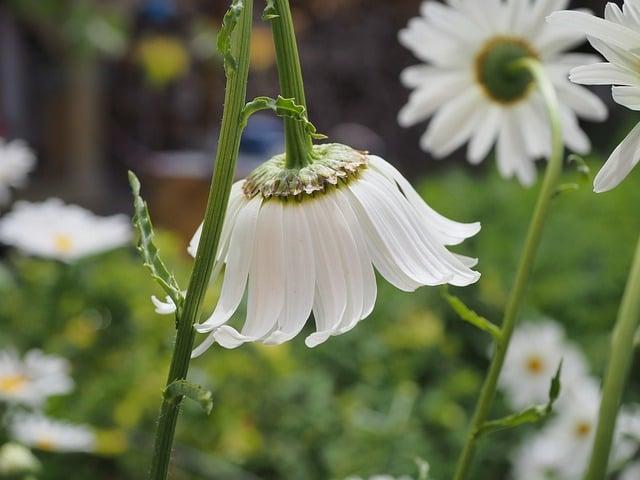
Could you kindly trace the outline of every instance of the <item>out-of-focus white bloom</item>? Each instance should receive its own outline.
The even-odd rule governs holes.
[[[21,445],[14,443],[5,443],[0,449],[0,475],[12,476],[38,472],[42,465],[29,449]]]
[[[57,356],[45,355],[39,350],[32,350],[26,353],[23,359],[20,359],[16,352],[11,350],[0,351],[0,401],[37,407],[41,405],[50,396],[66,394],[73,389],[74,383],[69,374],[70,366],[66,360]]]
[[[8,203],[10,199],[10,189],[22,187],[25,183],[28,175],[34,168],[36,161],[35,156],[25,142],[18,140],[7,142],[3,139],[0,139],[0,205],[4,205]]]
[[[171,297],[167,296],[166,297],[164,302],[160,300],[155,296],[152,296],[151,299],[152,302],[155,307],[155,312],[161,315],[170,315],[176,313],[176,307],[175,303]]]
[[[96,444],[95,432],[88,426],[53,420],[40,414],[19,414],[12,419],[9,426],[9,433],[14,440],[33,448],[45,451],[58,452],[94,452]]]
[[[368,480],[412,480],[412,478],[408,476],[395,477],[391,475],[383,474],[377,474],[379,475],[374,475],[370,477],[368,477]],[[364,480],[363,477],[355,476],[351,476],[344,479],[347,480]]]
[[[548,18],[549,23],[569,31],[576,31],[586,35],[591,45],[603,55],[608,62],[589,65],[577,66],[571,71],[570,78],[575,83],[589,85],[614,85],[612,89],[613,99],[619,104],[635,111],[640,110],[640,73],[638,66],[640,59],[640,3],[636,0],[625,0],[622,10],[614,2],[606,5],[604,19],[583,12],[571,11],[556,12]],[[638,124],[612,154],[595,179],[594,188],[596,192],[604,192],[612,189],[622,182],[640,160],[640,124]]]
[[[100,217],[81,207],[73,205],[65,205],[60,199],[50,199],[42,203],[17,202],[12,211],[0,219],[0,242],[13,246],[26,254],[69,262],[124,246],[131,242],[132,232],[129,219],[124,215],[117,215],[109,217]]]
[[[403,71],[401,79],[405,86],[415,89],[406,105],[399,114],[399,124],[408,127],[434,116],[421,141],[421,147],[439,158],[448,155],[468,141],[467,159],[474,165],[486,158],[495,143],[498,169],[503,177],[517,177],[523,185],[531,185],[536,177],[535,160],[550,155],[551,146],[549,122],[542,97],[533,84],[531,75],[525,71],[513,71],[513,62],[526,57],[535,58],[542,63],[559,96],[565,144],[574,152],[585,153],[590,150],[590,141],[578,124],[578,117],[602,122],[607,116],[607,108],[599,98],[584,88],[570,83],[567,78],[569,70],[578,65],[597,62],[598,56],[564,52],[583,41],[580,35],[545,23],[545,17],[556,9],[566,8],[570,0],[542,1],[516,0],[447,0],[446,4],[428,0],[422,4],[421,17],[411,19],[407,27],[399,33],[400,42],[426,64],[412,66]]]
[[[580,350],[566,340],[564,330],[557,322],[550,321],[523,324],[514,332],[499,382],[512,408],[519,409],[548,402],[550,384],[562,360],[563,364],[561,375],[561,400],[569,386],[587,376],[588,367],[586,360]]]
[[[631,464],[624,469],[619,478],[619,480],[636,480],[640,479],[640,461]]]
[[[640,450],[640,405],[636,404],[631,406],[623,406],[620,411],[617,423],[617,441],[616,452],[614,460],[618,462],[614,467],[618,466],[633,457]],[[637,476],[638,480],[640,480],[640,476]]]
[[[461,224],[447,219],[431,209],[398,171],[382,159],[338,144],[314,146],[314,162],[299,170],[286,169],[284,156],[277,156],[254,171],[248,179],[233,186],[216,259],[215,273],[226,263],[226,268],[220,298],[212,316],[195,328],[210,335],[193,354],[198,355],[215,342],[227,348],[237,347],[245,342],[282,343],[295,337],[302,329],[313,310],[317,331],[306,339],[307,346],[313,347],[325,341],[331,336],[345,333],[370,314],[375,304],[377,290],[374,267],[393,285],[404,291],[412,291],[423,285],[468,285],[478,280],[480,274],[470,269],[476,261],[451,253],[446,246],[459,244],[479,231],[480,224]],[[247,316],[240,332],[228,324],[247,290]],[[199,236],[197,232],[191,250],[195,249]]]

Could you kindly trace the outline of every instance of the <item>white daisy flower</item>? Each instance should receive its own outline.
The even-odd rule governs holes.
[[[307,337],[306,344],[313,347],[327,340],[330,336],[345,333],[370,314],[374,306],[377,291],[374,267],[393,285],[404,291],[412,291],[421,286],[448,284],[466,286],[478,280],[480,274],[470,269],[474,260],[451,253],[445,246],[456,245],[479,232],[480,224],[460,224],[445,218],[429,207],[401,174],[383,159],[336,144],[314,146],[312,164],[299,170],[284,169],[284,155],[275,157],[258,168],[247,179],[233,185],[213,276],[226,263],[226,269],[220,298],[212,316],[196,329],[210,335],[193,354],[198,355],[215,342],[227,348],[235,348],[245,342],[282,343],[298,335],[313,310],[317,332]],[[244,327],[239,331],[227,324],[241,302],[246,289],[248,300]],[[194,252],[199,239],[198,231],[189,251]]]
[[[604,56],[607,62],[590,65],[577,66],[571,71],[570,78],[575,83],[589,85],[614,85],[612,89],[613,99],[619,104],[635,111],[640,110],[640,73],[637,68],[640,61],[640,2],[636,0],[625,0],[622,10],[614,3],[608,3],[605,8],[605,15],[604,19],[581,12],[569,11],[556,12],[547,19],[551,24],[570,30],[585,34],[592,46]],[[622,182],[640,160],[640,124],[638,124],[615,150],[597,176],[594,183],[595,192],[604,192],[612,189]]]
[[[550,384],[562,359],[563,364],[561,379],[562,386],[561,397],[562,402],[563,393],[569,385],[587,376],[588,368],[587,362],[580,350],[566,340],[564,330],[557,322],[551,321],[524,323],[514,332],[499,381],[500,386],[504,391],[511,406],[515,409],[522,409],[538,404],[545,404],[548,400]]]
[[[631,464],[624,469],[619,478],[619,480],[636,480],[640,479],[640,461]]]
[[[25,254],[69,262],[124,246],[130,243],[132,236],[130,221],[125,215],[117,215],[109,217],[100,217],[81,207],[73,205],[65,205],[60,199],[49,199],[42,203],[16,202],[12,211],[0,219],[0,242],[16,247]]]
[[[28,174],[32,171],[35,166],[36,160],[34,154],[24,141],[18,140],[8,142],[0,138],[0,205],[4,205],[8,203],[10,199],[11,188],[17,188],[21,187],[25,184]]]
[[[29,449],[21,445],[14,443],[5,443],[0,449],[0,476],[9,476],[24,475],[28,473],[37,473],[41,468],[41,464]]]
[[[66,360],[60,357],[44,354],[39,350],[30,350],[21,360],[14,350],[0,351],[0,402],[6,402],[14,404],[20,404],[35,407],[41,406],[48,397],[56,395],[63,395],[69,393],[74,388],[74,383],[69,375],[70,365]]]
[[[405,86],[414,89],[407,104],[399,114],[399,123],[406,128],[434,116],[421,141],[421,147],[438,158],[444,157],[468,141],[467,158],[471,164],[478,164],[486,157],[495,143],[498,168],[504,178],[516,176],[523,185],[531,185],[536,179],[535,159],[549,156],[551,149],[551,134],[544,102],[527,71],[514,71],[512,66],[519,58],[534,57],[542,63],[559,95],[565,145],[577,153],[587,153],[590,149],[590,141],[578,125],[578,117],[601,122],[607,117],[607,108],[601,100],[586,89],[570,83],[567,78],[569,70],[578,65],[600,61],[596,56],[564,52],[583,41],[580,35],[546,24],[544,18],[555,9],[566,8],[570,0],[447,0],[446,4],[428,0],[422,4],[421,17],[412,19],[399,36],[400,42],[426,64],[412,66],[402,72],[401,80]]]
[[[40,450],[54,452],[94,452],[96,445],[96,437],[94,431],[88,426],[68,423],[50,419],[40,414],[21,414],[14,417],[10,423],[9,428],[10,436],[16,441],[33,448]]]
[[[165,301],[162,301],[155,296],[151,296],[151,301],[155,308],[155,312],[160,315],[173,315],[176,311],[176,307],[175,303],[171,297],[167,296],[165,297]]]

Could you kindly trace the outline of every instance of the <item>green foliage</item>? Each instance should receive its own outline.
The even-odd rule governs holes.
[[[461,319],[469,323],[479,329],[488,333],[498,342],[500,342],[502,338],[502,333],[499,327],[470,309],[457,297],[448,293],[446,287],[443,291],[443,298],[448,302],[451,307],[458,315]]]
[[[218,34],[217,41],[217,46],[218,50],[223,57],[225,70],[228,73],[236,69],[237,65],[237,60],[232,53],[232,34],[237,24],[242,11],[244,8],[244,4],[243,0],[233,0],[223,19],[222,26]]]
[[[275,6],[274,0],[267,0],[265,8],[263,12],[262,18],[264,21],[268,21],[273,20],[280,17]]]
[[[164,392],[164,397],[172,401],[178,399],[183,396],[190,399],[199,404],[206,414],[209,415],[213,408],[213,398],[211,391],[205,389],[199,385],[197,385],[186,380],[177,380],[168,385]]]

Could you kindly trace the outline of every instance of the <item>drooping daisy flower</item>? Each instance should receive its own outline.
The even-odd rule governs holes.
[[[499,382],[501,388],[505,391],[507,399],[514,409],[522,409],[538,404],[544,404],[548,399],[551,380],[555,374],[562,359],[563,365],[561,379],[563,393],[569,385],[584,378],[587,374],[587,362],[579,349],[567,341],[564,331],[558,323],[551,321],[540,322],[523,324],[514,332]]]
[[[549,155],[551,151],[549,122],[542,98],[533,84],[529,72],[513,70],[513,63],[524,57],[534,57],[543,64],[560,97],[562,122],[565,144],[574,152],[585,153],[590,150],[590,141],[578,124],[578,117],[600,121],[607,117],[607,107],[591,92],[568,81],[567,76],[571,67],[599,61],[596,56],[564,52],[582,41],[581,36],[545,23],[545,17],[555,9],[566,8],[570,0],[482,0],[448,0],[446,5],[433,1],[425,1],[422,5],[422,17],[412,19],[399,36],[401,43],[427,64],[409,67],[401,74],[404,85],[415,90],[398,116],[401,126],[411,126],[434,116],[421,141],[421,147],[439,158],[448,155],[468,141],[467,159],[473,164],[480,163],[488,154],[495,143],[498,168],[503,177],[517,177],[523,185],[531,185],[536,177],[535,160]]]
[[[14,404],[21,404],[36,407],[41,405],[50,396],[67,394],[74,388],[74,383],[69,374],[70,366],[65,359],[55,356],[43,354],[40,350],[32,350],[26,353],[23,359],[19,358],[15,351],[11,350],[0,351],[0,402],[8,402]]]
[[[374,267],[392,284],[403,291],[412,291],[423,285],[468,285],[478,280],[479,274],[471,269],[474,260],[451,253],[444,247],[457,244],[479,232],[480,224],[461,224],[448,220],[431,209],[398,171],[382,159],[338,144],[314,146],[312,164],[299,170],[284,169],[284,156],[275,157],[258,168],[246,179],[233,186],[220,242],[214,274],[225,262],[226,268],[220,299],[212,316],[196,329],[210,335],[193,354],[198,355],[215,342],[227,348],[234,348],[245,342],[282,343],[299,334],[313,310],[317,332],[307,337],[306,344],[313,347],[336,335],[347,332],[372,312],[377,292]],[[247,290],[247,313],[243,328],[239,331],[228,324]],[[200,232],[196,232],[190,251],[194,253]]]
[[[613,99],[619,104],[635,111],[640,110],[640,73],[637,68],[640,61],[640,3],[636,0],[626,0],[622,9],[613,3],[607,3],[605,10],[605,20],[583,12],[568,11],[556,12],[549,17],[549,23],[568,30],[586,34],[591,45],[605,57],[608,62],[577,66],[571,71],[570,78],[575,83],[589,85],[614,85],[612,89]],[[596,192],[604,192],[612,189],[620,183],[640,160],[640,124],[638,124],[612,154],[595,179],[594,188]]]
[[[121,214],[109,217],[100,217],[81,207],[73,205],[66,205],[59,199],[49,199],[42,203],[17,202],[12,211],[0,219],[0,242],[16,247],[25,254],[69,262],[124,246],[131,242],[132,234],[129,218]]]
[[[94,431],[88,426],[68,423],[50,419],[40,414],[21,414],[14,417],[10,423],[9,428],[10,436],[16,441],[33,448],[40,450],[54,452],[94,452],[96,444],[96,437]]]
[[[4,205],[8,203],[10,199],[10,189],[22,187],[26,180],[27,176],[34,168],[36,161],[35,156],[29,147],[22,140],[15,140],[10,142],[0,139],[0,205]]]

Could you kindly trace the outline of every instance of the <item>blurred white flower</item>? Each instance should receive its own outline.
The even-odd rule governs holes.
[[[571,72],[570,79],[578,84],[593,85],[614,85],[612,89],[613,99],[619,104],[635,111],[640,110],[640,73],[637,68],[640,61],[640,3],[636,0],[625,0],[622,11],[615,3],[607,3],[605,10],[605,19],[582,12],[570,11],[557,12],[549,17],[549,23],[568,30],[586,34],[591,45],[603,55],[608,62],[589,65],[577,66]],[[638,124],[612,154],[595,179],[594,188],[596,192],[604,192],[612,189],[623,181],[640,159],[640,124]]]
[[[391,475],[383,474],[377,474],[367,478],[369,479],[367,480],[412,480],[412,478],[408,476],[395,477]],[[347,480],[364,480],[363,477],[355,476],[351,476],[344,479]]]
[[[167,296],[166,297],[164,302],[159,299],[155,296],[151,296],[151,300],[155,308],[155,312],[160,315],[170,315],[176,313],[176,307],[175,303],[171,297]]]
[[[0,449],[0,476],[13,476],[39,472],[41,464],[29,449],[21,445],[14,443],[5,443]]]
[[[613,466],[618,466],[627,461],[638,453],[640,449],[640,405],[636,404],[631,406],[623,406],[620,411],[617,424],[618,428],[617,433],[617,440],[616,457],[617,463]],[[637,478],[640,480],[640,476]]]
[[[640,461],[633,463],[626,467],[620,475],[619,480],[636,480],[640,479]]]
[[[8,142],[0,138],[0,206],[7,204],[10,199],[10,187],[17,188],[22,187],[25,183],[28,175],[34,168],[36,161],[35,156],[26,143],[20,140],[16,140]]]
[[[0,401],[15,404],[21,404],[36,407],[41,405],[50,396],[67,394],[73,389],[74,383],[69,374],[70,367],[67,361],[60,357],[44,354],[39,350],[30,350],[21,360],[14,350],[0,351]]]
[[[109,217],[100,217],[81,207],[73,205],[65,205],[60,199],[49,199],[42,203],[16,202],[12,211],[0,219],[0,242],[13,246],[26,254],[69,262],[124,246],[131,242],[132,234],[129,219],[124,215],[117,215]]]
[[[468,141],[467,159],[474,165],[486,158],[495,143],[498,169],[503,177],[517,177],[523,185],[531,185],[536,179],[535,160],[549,155],[551,147],[549,122],[542,97],[533,85],[530,73],[511,69],[514,61],[526,57],[537,58],[544,66],[559,95],[565,144],[574,152],[585,153],[590,150],[590,141],[578,125],[578,117],[600,121],[607,117],[607,108],[599,98],[584,88],[570,83],[567,78],[570,69],[578,65],[597,62],[598,56],[563,52],[584,41],[580,35],[545,23],[545,17],[555,9],[566,8],[570,0],[543,1],[517,0],[447,0],[446,4],[426,0],[422,5],[422,17],[413,18],[399,36],[401,43],[427,64],[412,66],[403,71],[401,79],[404,85],[415,90],[399,115],[399,124],[408,127],[434,116],[421,141],[421,147],[437,157],[444,157]]]
[[[193,354],[198,355],[216,342],[227,348],[239,347],[243,342],[282,343],[296,336],[302,330],[313,309],[317,332],[307,337],[306,344],[313,347],[327,340],[330,336],[345,333],[370,314],[374,306],[377,291],[374,267],[392,284],[403,291],[412,291],[423,285],[468,285],[478,280],[480,274],[470,269],[474,260],[451,253],[445,246],[458,244],[479,232],[480,224],[460,224],[445,218],[431,209],[398,171],[382,159],[336,144],[314,146],[314,163],[298,171],[284,169],[284,156],[278,156],[259,167],[248,179],[233,186],[220,242],[214,274],[226,263],[226,270],[219,301],[213,315],[197,327],[198,332],[211,334]],[[241,332],[227,324],[240,305],[246,289],[248,296],[247,316]],[[196,232],[190,252],[197,247],[200,232]]]
[[[54,420],[39,414],[21,414],[14,416],[9,425],[9,433],[14,440],[33,448],[45,451],[56,452],[94,452],[96,444],[96,439],[94,431],[86,425],[80,425]]]
[[[563,328],[556,322],[549,320],[542,322],[532,322],[523,324],[514,332],[499,382],[512,408],[517,409],[525,408],[538,404],[543,404],[548,401],[550,384],[562,359],[563,365],[561,376],[561,402],[569,386],[587,376],[588,370],[587,362],[580,350],[566,340]]]

